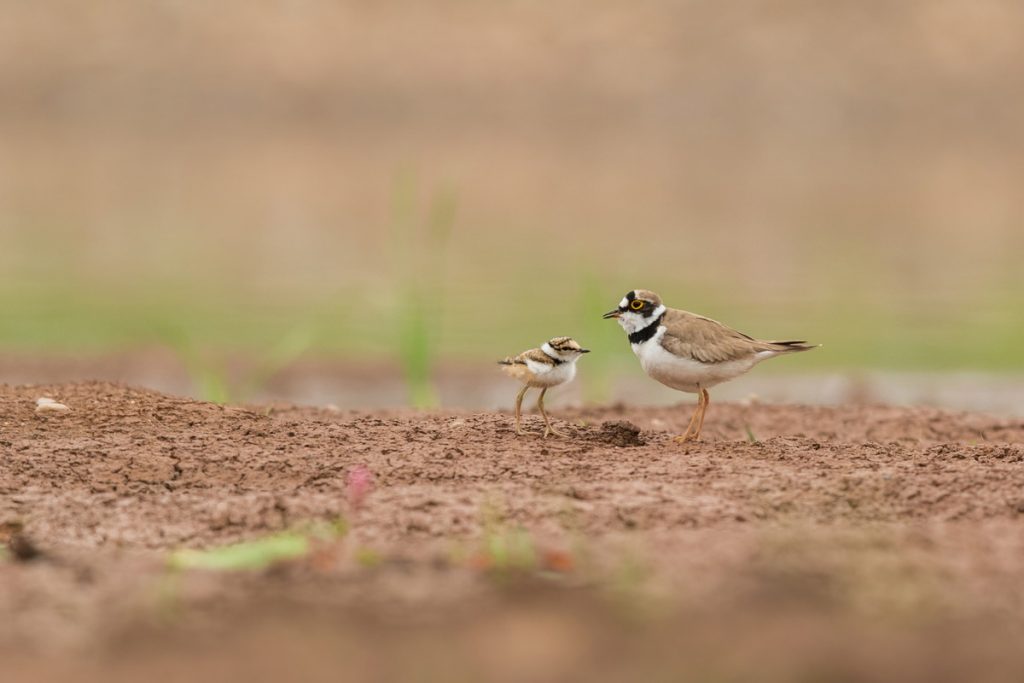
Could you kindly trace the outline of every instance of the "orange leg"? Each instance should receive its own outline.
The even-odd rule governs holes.
[[[709,392],[705,389],[701,387],[701,393],[703,400],[702,406],[700,412],[700,417],[694,438],[694,440],[699,440],[702,429],[707,408],[709,404],[710,400]]]
[[[706,406],[705,402],[707,394],[706,390],[701,388],[699,393],[698,404],[691,417],[690,422],[684,434],[675,438],[677,442],[685,443],[696,440],[699,436],[700,429],[703,419],[703,412]]]

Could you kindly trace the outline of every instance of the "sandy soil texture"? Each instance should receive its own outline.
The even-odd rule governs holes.
[[[0,388],[0,652],[13,680],[134,680],[159,673],[168,680],[300,677],[338,681],[339,671],[361,680],[766,680],[1021,680],[1024,654],[1018,646],[1024,622],[1024,422],[973,414],[880,407],[820,408],[712,403],[701,444],[679,445],[670,438],[684,429],[691,406],[650,409],[620,406],[569,411],[550,406],[571,439],[539,439],[540,418],[531,415],[526,426],[538,434],[516,439],[508,414],[331,411],[287,406],[219,406],[105,383]],[[167,556],[178,548],[208,548],[319,525],[346,531],[315,536],[310,552],[267,568],[244,571],[170,570]],[[40,396],[69,405],[69,413],[36,413]],[[351,477],[359,470],[373,482],[356,494]]]

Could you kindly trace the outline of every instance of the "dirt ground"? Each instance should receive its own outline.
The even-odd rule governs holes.
[[[651,409],[621,406],[568,410],[550,405],[568,439],[540,439],[541,419],[530,414],[527,436],[515,438],[509,415],[462,412],[354,412],[285,406],[221,406],[108,384],[0,387],[0,622],[0,654],[6,681],[37,680],[331,680],[512,681],[629,680],[982,681],[1024,680],[1024,420],[886,406],[825,408],[712,403],[701,444],[680,445],[670,438],[684,429],[691,405]],[[315,538],[310,553],[254,571],[172,570],[167,559],[175,549],[213,547],[331,523],[338,529],[346,531]],[[70,406],[68,413],[36,414],[36,399],[45,395]],[[360,470],[372,479],[370,490],[355,491],[351,475]]]

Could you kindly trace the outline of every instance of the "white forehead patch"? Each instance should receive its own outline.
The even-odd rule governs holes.
[[[626,308],[628,305],[628,298],[624,297],[620,302],[619,307],[622,308]]]
[[[639,331],[655,323],[666,310],[664,305],[660,305],[655,310],[651,316],[644,317],[639,313],[630,310],[623,313],[618,317],[618,322],[623,329],[629,334]]]

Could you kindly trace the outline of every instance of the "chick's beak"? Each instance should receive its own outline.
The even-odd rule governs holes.
[[[588,349],[581,348],[580,350],[579,348],[579,353],[584,354],[588,353],[591,351]]]
[[[620,317],[621,313],[617,308],[613,310],[608,312],[603,315],[603,319],[607,319],[618,318]]]

